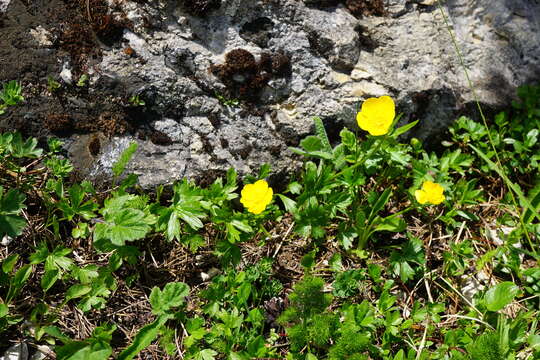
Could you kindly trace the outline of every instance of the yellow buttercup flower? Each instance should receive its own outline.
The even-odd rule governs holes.
[[[361,110],[357,115],[357,122],[360,128],[370,133],[371,135],[378,136],[386,134],[389,130],[395,117],[395,104],[391,97],[387,96],[382,96],[378,98],[368,98],[362,105]]]
[[[248,211],[254,214],[260,214],[267,206],[272,200],[273,192],[272,188],[270,188],[265,180],[259,180],[252,184],[248,184],[244,186],[241,192],[241,197],[240,202],[246,207]]]
[[[435,205],[439,204],[445,200],[445,196],[443,194],[444,190],[441,185],[430,181],[424,181],[422,185],[422,189],[415,191],[415,196],[417,201],[421,204],[425,204],[427,203]]]

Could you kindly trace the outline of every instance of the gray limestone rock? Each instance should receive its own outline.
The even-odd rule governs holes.
[[[185,176],[205,181],[233,166],[242,174],[253,172],[264,162],[269,162],[276,173],[288,173],[297,169],[301,162],[287,150],[312,131],[312,116],[320,116],[334,134],[343,126],[355,127],[355,113],[362,100],[373,96],[390,95],[395,99],[404,121],[421,120],[413,135],[424,138],[440,132],[462,111],[470,106],[475,98],[469,87],[446,24],[436,2],[429,0],[388,0],[386,16],[356,18],[342,5],[323,8],[313,7],[309,2],[293,0],[243,0],[223,1],[219,9],[211,9],[203,16],[192,16],[175,1],[156,0],[144,2],[123,1],[118,4],[133,23],[130,30],[124,30],[122,45],[104,48],[101,59],[91,70],[91,85],[107,79],[125,85],[131,95],[139,95],[146,100],[145,126],[167,136],[168,140],[161,143],[127,134],[104,141],[98,156],[81,155],[89,136],[72,137],[68,147],[88,175],[95,177],[109,174],[113,162],[130,141],[138,141],[139,149],[127,170],[137,173],[144,188],[170,182]],[[540,70],[540,2],[528,0],[456,0],[444,2],[443,10],[455,35],[478,98],[483,105],[494,109],[509,105],[517,86],[539,79]],[[256,64],[234,71],[224,67],[227,53],[235,49],[244,49],[253,54]],[[275,54],[284,54],[290,61],[290,70],[281,71]],[[128,45],[137,56],[126,56],[124,49]],[[220,78],[219,74],[230,74],[230,79]]]

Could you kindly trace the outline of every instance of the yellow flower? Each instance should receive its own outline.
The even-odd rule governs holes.
[[[259,180],[252,184],[248,184],[244,186],[241,192],[241,197],[240,202],[246,207],[248,211],[254,214],[260,214],[272,200],[273,192],[272,188],[270,188],[265,180]]]
[[[429,181],[424,181],[422,185],[422,189],[415,191],[415,196],[417,201],[421,204],[425,204],[427,203],[435,205],[439,204],[445,200],[445,196],[443,194],[444,190],[442,186],[436,183]]]
[[[360,128],[368,132],[372,135],[377,136],[386,134],[389,130],[395,116],[395,104],[391,97],[387,96],[382,96],[378,98],[368,98],[362,105],[361,110],[357,115],[357,122]]]

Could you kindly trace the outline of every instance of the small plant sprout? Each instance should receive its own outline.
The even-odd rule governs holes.
[[[3,85],[3,89],[0,93],[0,100],[2,100],[2,103],[0,103],[0,114],[4,113],[7,106],[15,106],[20,102],[24,101],[24,97],[22,95],[22,88],[20,83],[15,80],[13,80]]]
[[[61,88],[61,84],[57,81],[51,76],[48,76],[47,80],[48,86],[48,90],[50,93],[54,93],[56,91]]]
[[[86,86],[87,82],[89,78],[87,74],[82,74],[78,81],[76,85],[79,87],[83,87]]]
[[[145,105],[145,101],[140,98],[140,95],[137,94],[130,97],[129,101],[132,105],[137,107],[138,106],[143,106]]]
[[[231,99],[227,98],[219,93],[217,92],[215,92],[216,99],[217,98],[220,102],[220,103],[226,106],[231,106],[235,107],[239,105],[239,100],[234,98]]]

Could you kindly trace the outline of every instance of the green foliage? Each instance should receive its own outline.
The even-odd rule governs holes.
[[[130,97],[129,100],[128,100],[131,105],[136,107],[139,106],[143,106],[146,104],[144,100],[140,98],[140,95],[138,94]]]
[[[150,302],[152,306],[152,312],[157,315],[157,319],[153,322],[140,329],[130,346],[120,353],[117,359],[128,360],[132,359],[155,340],[163,329],[166,322],[174,316],[174,308],[178,308],[184,304],[184,299],[189,293],[189,287],[183,283],[168,283],[162,291],[156,287],[153,288],[150,296]]]
[[[7,83],[3,84],[3,89],[0,93],[0,100],[2,100],[2,103],[0,103],[0,115],[4,113],[7,106],[15,106],[20,102],[24,101],[24,97],[22,95],[22,88],[19,82],[12,80]]]
[[[33,265],[43,263],[45,272],[41,279],[41,283],[42,289],[46,292],[61,278],[64,273],[70,270],[73,265],[73,261],[65,256],[71,254],[71,249],[60,246],[57,247],[50,253],[46,243],[42,242],[34,253],[30,257],[30,263]]]
[[[61,88],[61,84],[51,76],[48,76],[47,81],[48,92],[53,93],[57,91]]]
[[[365,279],[365,272],[361,270],[349,270],[345,271],[339,271],[332,285],[333,287],[333,295],[338,297],[345,298],[353,296],[357,294],[360,286],[360,282]]]
[[[0,185],[0,239],[5,235],[13,238],[21,234],[26,225],[26,221],[23,217],[19,215],[25,207],[24,202],[26,199],[25,195],[20,193],[17,189],[11,189],[4,193],[4,189]]]
[[[295,152],[307,158],[299,175],[284,187],[286,191],[261,215],[253,216],[239,205],[238,176],[234,168],[205,188],[184,179],[147,195],[137,186],[137,176],[129,174],[117,185],[138,145],[131,144],[114,164],[112,188],[97,191],[90,182],[69,180],[73,167],[62,155],[62,143],[49,138],[47,152],[38,148],[36,138],[24,139],[17,133],[0,133],[0,237],[15,241],[3,248],[0,276],[0,333],[19,333],[37,344],[52,344],[58,359],[112,358],[133,359],[154,343],[170,356],[191,359],[260,359],[264,358],[309,359],[512,359],[538,356],[540,350],[538,330],[538,303],[540,272],[537,266],[540,191],[537,168],[539,102],[536,87],[520,90],[520,99],[512,111],[497,116],[491,128],[463,117],[452,127],[452,141],[444,144],[448,148],[426,153],[417,139],[403,145],[398,139],[417,123],[413,122],[377,138],[343,129],[338,140],[331,143],[320,117],[314,119],[315,134],[302,140]],[[101,325],[86,339],[71,340],[54,325],[65,327],[59,319],[74,306],[87,316],[98,320],[111,299],[122,296],[127,287],[147,292],[152,318],[122,350],[116,349],[115,325]],[[443,187],[445,201],[438,205],[419,205],[415,193],[427,179]],[[499,284],[484,291],[470,291],[471,278],[486,273]],[[509,197],[497,199],[501,178],[517,194],[522,210],[509,205]],[[262,165],[258,174],[242,178],[245,185],[270,176],[270,166]],[[502,159],[499,164],[487,142],[491,135]],[[187,260],[185,270],[167,269],[161,264],[176,264]],[[164,240],[176,240],[191,251],[188,255]],[[184,283],[166,282],[170,275],[195,285],[192,290]],[[291,293],[287,287],[296,281]],[[297,281],[303,269],[304,279]]]
[[[119,158],[114,164],[112,168],[112,171],[115,178],[117,178],[121,175],[122,175],[125,170],[125,168],[137,150],[138,149],[138,145],[136,142],[132,142],[121,154]]]
[[[287,332],[290,338],[292,351],[298,351],[307,345],[312,345],[316,347],[323,347],[327,344],[336,325],[337,320],[335,316],[325,311],[332,301],[332,296],[323,292],[324,281],[318,277],[307,276],[295,285],[293,291],[289,297],[290,305],[279,318],[280,323],[287,326]]]
[[[94,231],[94,239],[98,248],[103,250],[107,249],[108,244],[115,246],[124,246],[126,241],[133,241],[143,239],[150,230],[156,220],[154,216],[149,212],[149,208],[146,206],[144,198],[133,195],[117,195],[106,200],[104,206],[100,211],[103,216],[103,222],[96,224]]]
[[[400,277],[401,281],[406,282],[414,278],[420,271],[425,263],[425,255],[423,249],[423,245],[421,240],[415,237],[411,237],[404,245],[401,251],[393,251],[390,257],[390,262],[395,275]]]
[[[491,288],[486,292],[484,300],[486,307],[489,311],[498,311],[502,309],[512,301],[519,291],[519,287],[512,282],[503,282]]]
[[[46,331],[52,336],[56,337],[65,343],[56,349],[56,355],[58,360],[84,360],[89,359],[104,360],[109,359],[113,351],[110,342],[112,338],[112,335],[116,329],[116,325],[105,324],[104,325],[96,327],[92,333],[92,336],[83,341],[73,341],[62,334],[57,328],[49,327]]]

